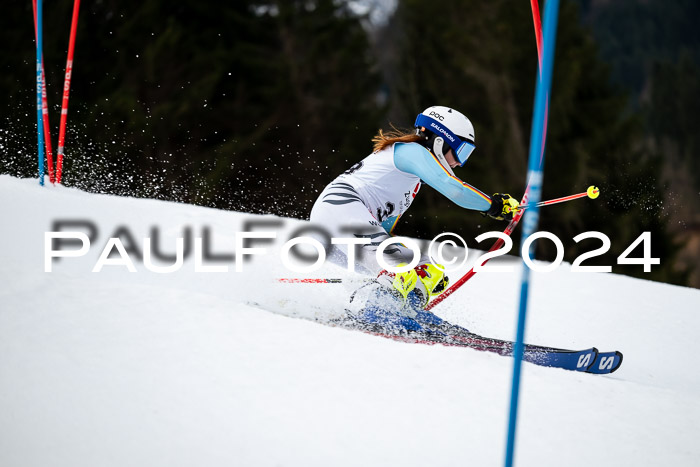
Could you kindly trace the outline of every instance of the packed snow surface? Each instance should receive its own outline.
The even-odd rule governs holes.
[[[290,272],[281,260],[280,247],[303,223],[297,220],[237,213],[160,201],[98,195],[0,175],[0,217],[3,222],[0,255],[0,466],[405,466],[502,465],[504,457],[513,359],[465,348],[408,344],[314,322],[337,315],[360,277],[330,265],[308,276],[344,278],[343,284],[284,284],[276,279],[304,275]],[[692,466],[700,460],[700,372],[694,361],[700,324],[700,290],[607,274],[572,273],[567,263],[550,273],[533,273],[527,342],[573,349],[621,350],[625,358],[619,371],[604,377],[524,364],[515,461],[519,466]],[[485,336],[513,339],[521,272],[518,263],[513,273],[480,273],[433,311],[444,318]],[[80,231],[90,235],[90,247],[83,256],[51,259],[46,270],[46,231]],[[192,239],[183,265],[175,272],[151,272],[143,262],[145,237],[153,240],[152,249],[174,256],[177,237]],[[248,247],[266,249],[236,266],[236,232],[275,232],[275,240],[253,240]],[[116,248],[106,262],[99,259],[110,237],[119,237],[135,272],[131,272]],[[205,237],[201,265],[195,264],[194,239]],[[175,263],[154,258],[150,269]],[[76,251],[81,243],[61,245],[61,251]]]

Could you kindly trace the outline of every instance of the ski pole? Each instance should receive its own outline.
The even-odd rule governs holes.
[[[586,192],[576,194],[550,200],[538,202],[536,205],[538,207],[546,206],[560,203],[582,198],[587,197],[591,199],[595,199],[600,195],[600,190],[595,186],[590,186]],[[517,211],[526,209],[533,205],[525,204],[516,208]]]
[[[278,278],[276,282],[283,283],[309,283],[322,284],[331,283],[335,284],[336,283],[342,283],[344,279],[336,278]]]

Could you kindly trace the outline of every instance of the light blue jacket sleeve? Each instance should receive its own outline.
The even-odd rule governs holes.
[[[427,149],[415,143],[396,143],[394,150],[394,164],[400,170],[417,176],[430,186],[461,207],[479,211],[487,211],[491,205],[490,197],[470,185],[451,175]]]

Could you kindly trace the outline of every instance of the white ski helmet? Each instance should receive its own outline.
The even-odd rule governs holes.
[[[473,126],[469,119],[457,110],[442,106],[431,106],[418,115],[415,122],[418,134],[428,131],[432,133],[432,137],[426,135],[426,147],[437,155],[442,157],[451,148],[458,162],[463,166],[475,148],[475,139]]]

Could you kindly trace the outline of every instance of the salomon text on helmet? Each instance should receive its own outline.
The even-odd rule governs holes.
[[[431,106],[418,115],[415,122],[415,126],[419,135],[425,136],[424,145],[438,156],[443,156],[451,148],[460,166],[464,165],[475,148],[474,127],[467,117],[456,110],[442,106]]]

